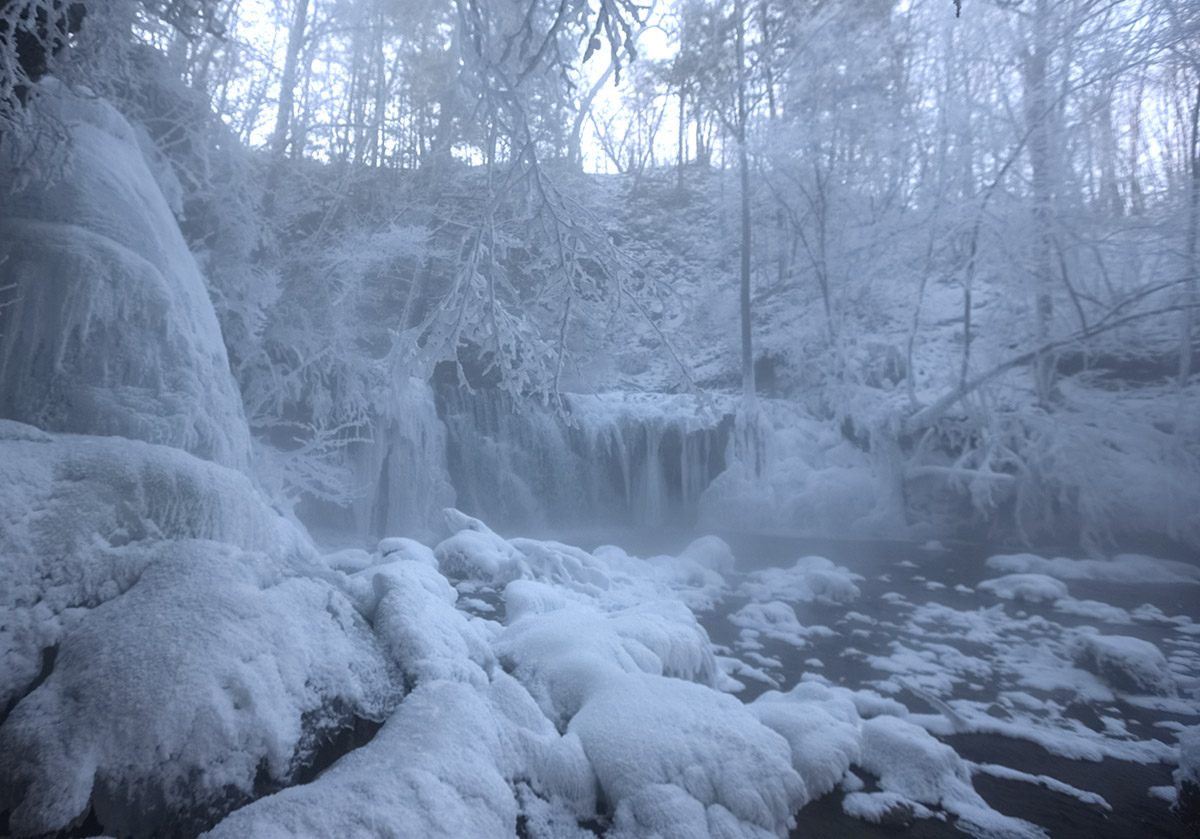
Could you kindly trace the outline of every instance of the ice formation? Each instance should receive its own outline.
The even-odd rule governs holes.
[[[8,166],[0,176],[0,285],[17,285],[0,321],[0,416],[32,424],[46,431],[117,435],[177,448],[244,471],[250,464],[250,439],[220,330],[199,270],[150,171],[130,125],[104,100],[65,93],[57,82],[48,79],[46,95],[36,98],[37,118],[70,127],[60,174],[52,183],[13,184]],[[53,143],[46,142],[40,165],[53,172]]]
[[[460,506],[494,521],[521,527],[605,522],[644,525],[688,524],[696,520],[702,494],[725,466],[725,445],[729,429],[720,412],[702,412],[691,397],[655,395],[653,402],[638,398],[637,394],[573,395],[569,398],[570,419],[566,424],[551,412],[517,406],[508,395],[489,389],[472,392],[456,387],[439,391],[448,435],[447,461]]]

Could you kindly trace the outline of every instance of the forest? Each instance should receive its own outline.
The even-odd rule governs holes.
[[[386,836],[543,839],[819,836],[1188,837],[1200,826],[1200,5],[1181,0],[0,0],[0,837]]]

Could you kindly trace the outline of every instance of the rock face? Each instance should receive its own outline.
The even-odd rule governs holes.
[[[52,85],[37,101],[37,120],[64,131],[63,160],[48,150],[32,165],[51,177],[18,183],[18,172],[29,172],[29,160],[19,169],[4,161],[0,172],[0,290],[0,399],[0,417],[31,424],[46,431],[122,436],[181,449],[205,459],[246,471],[250,461],[250,437],[215,315],[198,268],[151,173],[130,125],[106,103],[74,96]]]

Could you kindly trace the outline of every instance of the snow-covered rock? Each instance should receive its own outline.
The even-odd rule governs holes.
[[[795,602],[809,602],[814,601],[831,604],[847,604],[859,597],[860,591],[855,582],[861,577],[823,557],[807,556],[799,559],[789,568],[768,568],[751,573],[738,591],[756,601],[767,601],[776,599]]]
[[[886,802],[889,808],[897,807],[903,798],[917,813],[917,805],[937,806],[957,816],[963,829],[975,836],[1004,836],[1013,839],[1045,839],[1046,835],[1041,829],[1023,820],[1002,815],[991,808],[973,788],[969,768],[951,747],[940,742],[921,727],[897,717],[881,716],[865,722],[862,727],[862,767],[878,776],[881,790],[899,797],[889,797]],[[865,815],[880,811],[878,806],[865,806],[867,802],[857,801]],[[875,801],[872,805],[883,805],[885,801]]]
[[[1006,573],[1029,573],[1049,575],[1064,580],[1088,580],[1127,583],[1173,583],[1200,584],[1200,566],[1136,554],[1120,554],[1109,560],[1057,558],[1048,559],[1031,554],[993,555],[986,562],[988,569]]]
[[[793,813],[807,798],[802,777],[792,768],[790,747],[785,739],[764,725],[736,699],[690,682],[644,674],[625,674],[613,679],[586,703],[570,723],[570,732],[578,736],[603,790],[614,809],[614,825],[608,836],[627,837],[784,837]]]
[[[313,553],[305,536],[264,501],[244,474],[174,449],[118,438],[46,434],[25,425],[5,420],[0,428],[0,708],[27,689],[40,671],[43,652],[56,646],[86,611],[127,591],[158,555],[152,547],[165,539],[205,540],[233,544],[247,550],[300,559]]]
[[[14,285],[11,304],[0,310],[0,415],[50,431],[121,436],[174,447],[243,471],[250,466],[250,437],[218,324],[196,263],[151,172],[129,124],[104,100],[68,93],[62,85],[48,79],[42,96],[35,98],[36,118],[66,129],[60,175],[51,180],[15,185],[7,168],[0,177],[0,287]],[[48,172],[56,168],[50,158],[60,147],[48,141],[39,151],[47,160],[29,162]]]
[[[108,831],[145,836],[183,825],[199,827],[251,797],[257,786],[286,784],[309,762],[322,737],[361,718],[383,721],[397,698],[392,669],[370,629],[348,600],[327,583],[299,575],[268,557],[208,541],[180,540],[155,543],[150,560],[128,591],[86,612],[61,642],[49,677],[18,704],[0,729],[0,811],[11,809],[9,826],[17,836],[59,831],[83,816],[91,805]]]
[[[1200,830],[1200,726],[1193,726],[1180,733],[1179,741],[1179,764],[1174,773],[1175,789],[1175,809],[1183,820],[1194,830]]]
[[[1101,677],[1115,688],[1126,692],[1172,696],[1176,695],[1177,689],[1175,679],[1162,652],[1152,643],[1131,636],[1108,635],[1081,632],[1070,642],[1069,652],[1077,665]]]
[[[1069,593],[1067,586],[1060,580],[1044,574],[1030,573],[1017,573],[983,581],[976,587],[980,590],[990,592],[1001,599],[1025,601],[1031,603],[1054,603],[1067,597]]]
[[[421,686],[409,695],[370,743],[346,756],[311,784],[286,789],[239,810],[205,835],[209,839],[328,839],[374,839],[384,835],[401,839],[454,839],[515,836],[518,807],[510,782],[520,766],[521,751],[512,728],[492,697],[460,682],[434,681]]]

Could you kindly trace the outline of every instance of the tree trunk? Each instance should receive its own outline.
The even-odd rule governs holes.
[[[751,252],[752,238],[747,134],[746,75],[744,57],[745,24],[743,0],[735,0],[736,30],[736,55],[738,78],[737,105],[737,138],[741,192],[741,260],[740,293],[743,397],[746,408],[751,411],[756,403],[756,394],[751,322]]]
[[[1034,238],[1033,273],[1035,291],[1036,345],[1041,346],[1048,344],[1053,311],[1052,288],[1052,244],[1050,227],[1053,219],[1052,169],[1050,127],[1051,111],[1048,92],[1049,14],[1049,0],[1037,0],[1033,16],[1032,51],[1025,56],[1025,113],[1029,138],[1029,150],[1032,178]],[[1035,387],[1039,404],[1048,404],[1053,374],[1051,359],[1040,353],[1034,363]]]
[[[1184,306],[1181,316],[1181,340],[1179,374],[1180,388],[1186,387],[1191,376],[1193,363],[1193,325],[1194,313],[1197,302],[1197,274],[1200,270],[1200,256],[1198,252],[1200,233],[1200,84],[1198,84],[1194,103],[1191,112],[1189,145],[1190,169],[1188,226],[1186,236],[1186,270],[1188,274],[1183,288]]]
[[[276,158],[283,158],[288,140],[288,131],[294,104],[294,96],[298,63],[307,24],[308,0],[297,0],[289,33],[287,53],[280,88],[280,92],[276,122],[271,141],[271,150]]]

